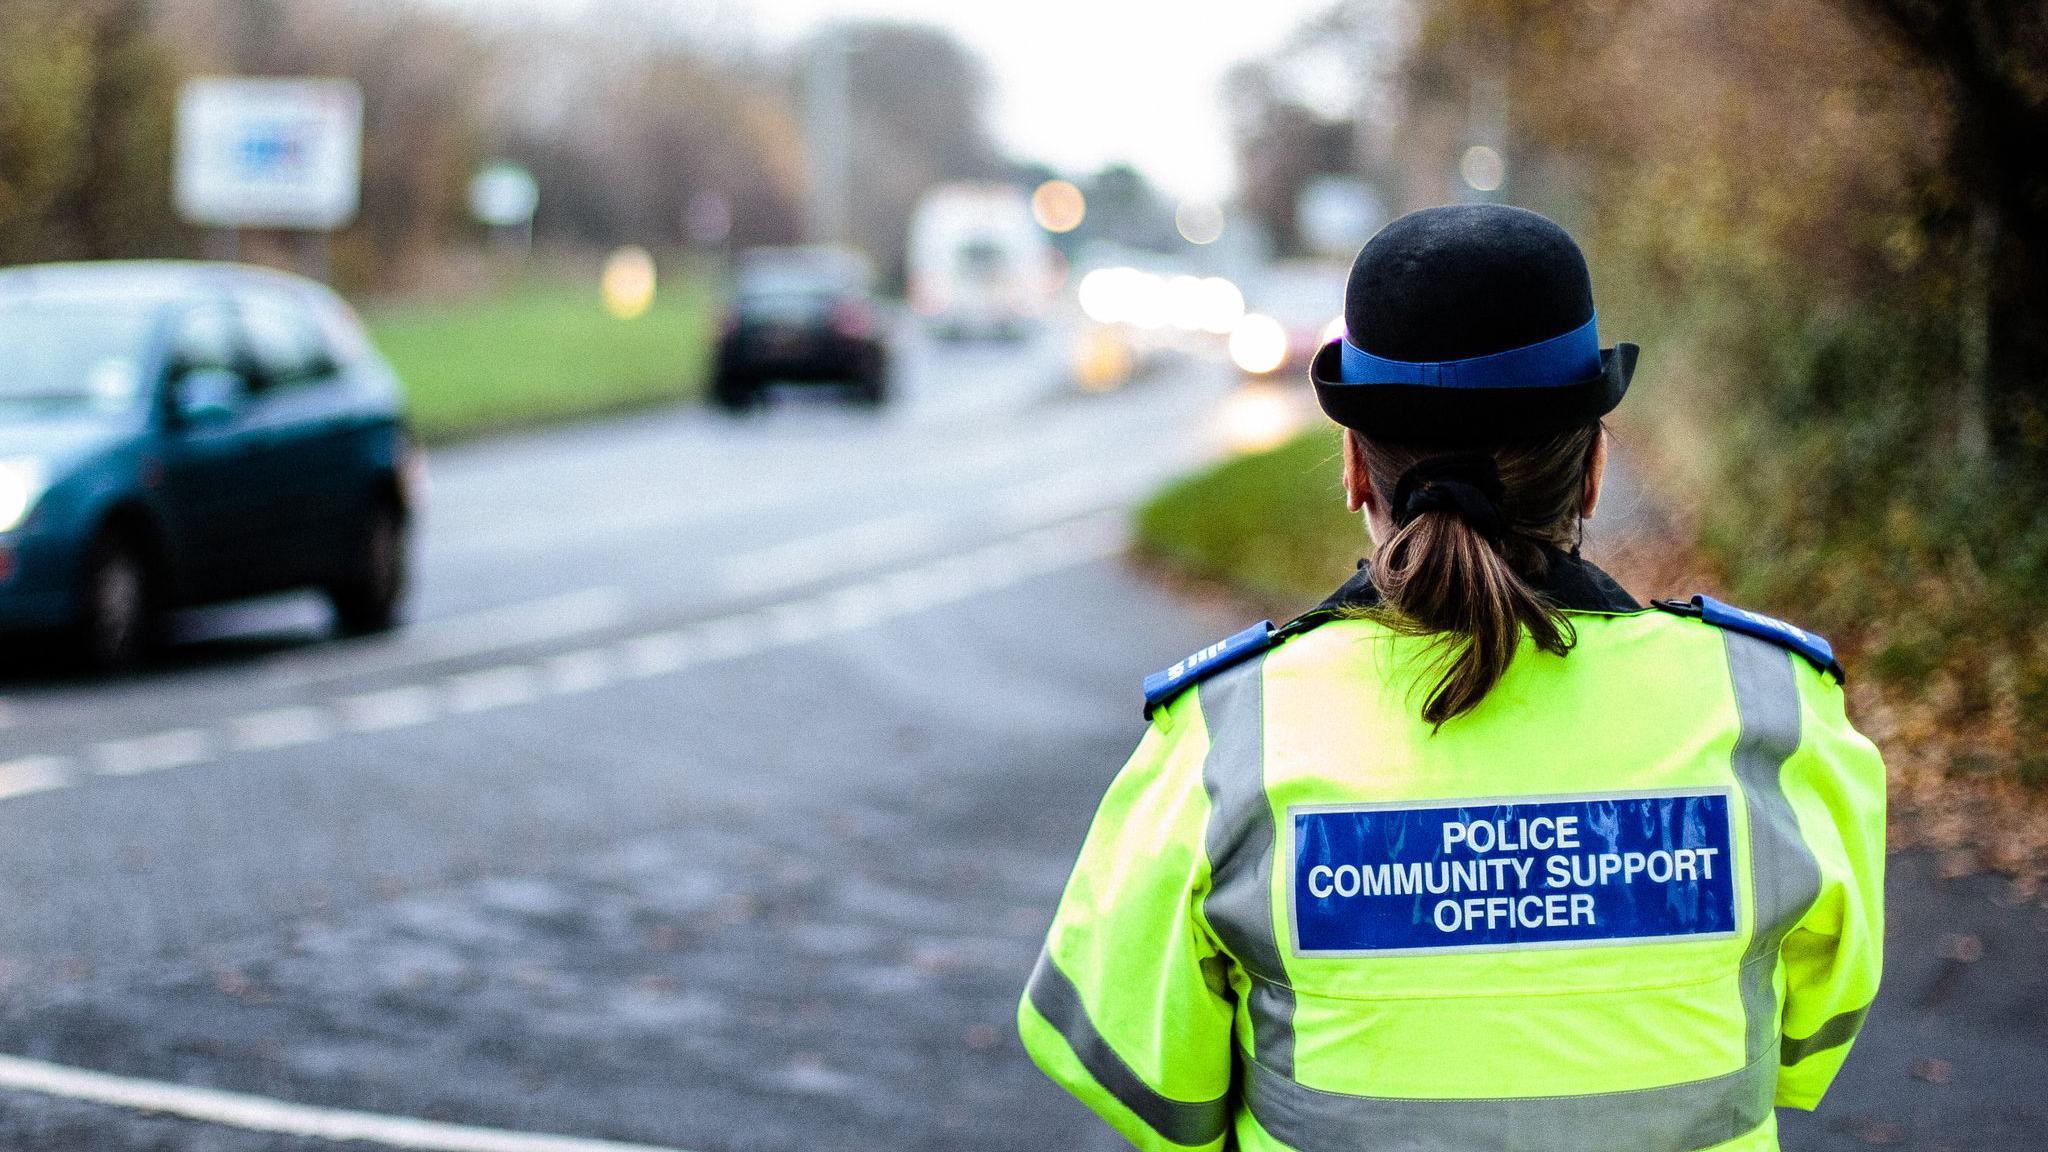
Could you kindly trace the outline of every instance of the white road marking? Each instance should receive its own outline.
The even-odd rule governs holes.
[[[736,554],[721,561],[716,569],[720,583],[727,591],[742,595],[758,595],[787,590],[817,581],[819,577],[879,567],[901,561],[931,548],[938,539],[938,526],[928,514],[907,513],[876,520],[861,522],[762,549]]]
[[[688,633],[689,641],[703,661],[710,662],[734,658],[758,652],[761,646],[759,632],[754,614],[712,619],[695,626]]]
[[[364,1143],[419,1152],[678,1152],[682,1150],[640,1144],[500,1130],[412,1118],[298,1104],[253,1095],[132,1078],[0,1054],[0,1088],[26,1092],[294,1138]]]
[[[887,602],[872,582],[845,587],[828,594],[822,606],[822,613],[831,619],[835,628],[841,631],[854,631],[870,626],[885,617]]]
[[[1025,482],[998,489],[990,494],[1000,523],[1016,527],[1034,527],[1101,508],[1115,500],[1107,470],[1099,465],[1088,465],[1060,474],[1039,476]]]
[[[808,601],[779,605],[763,610],[762,617],[764,634],[768,644],[777,647],[795,645],[815,638],[822,634],[827,618],[816,610],[818,601],[814,598]]]
[[[302,686],[475,656],[597,632],[623,623],[630,617],[631,603],[624,590],[614,587],[595,587],[412,625],[401,634],[329,648],[327,657],[294,656],[280,659],[276,682],[289,686]]]
[[[434,683],[405,684],[336,699],[328,706],[309,704],[249,713],[226,720],[221,731],[189,727],[91,746],[94,766],[104,774],[132,774],[202,763],[224,750],[256,752],[322,742],[347,732],[370,733],[421,725],[452,715],[523,705],[547,696],[585,692],[623,680],[651,678],[869,627],[1116,554],[1125,546],[1126,522],[1122,512],[1109,511],[1011,536],[968,551],[754,610],[623,638],[610,644],[557,654],[539,664],[511,663],[453,675]],[[70,757],[43,754],[0,763],[0,798],[67,786],[75,781]]]
[[[335,723],[327,710],[313,706],[294,706],[249,713],[229,721],[229,744],[237,750],[260,751],[308,745],[331,738],[335,733]]]
[[[627,676],[635,678],[648,678],[662,675],[678,670],[691,661],[694,653],[685,633],[673,629],[630,638],[619,645]]]
[[[447,708],[452,713],[474,713],[519,705],[533,701],[541,695],[542,685],[534,669],[529,666],[516,664],[496,667],[449,677],[444,682],[447,693]]]
[[[435,719],[439,713],[440,697],[433,689],[423,685],[405,685],[343,698],[336,703],[348,728],[355,732],[377,732],[418,725]]]
[[[128,739],[99,742],[93,746],[95,766],[100,773],[111,775],[132,775],[187,766],[205,761],[213,752],[213,734],[203,729],[184,728]]]
[[[67,757],[48,755],[31,755],[0,763],[0,799],[63,787],[69,784],[73,762]]]
[[[575,694],[595,690],[609,685],[615,678],[612,662],[603,648],[586,648],[551,656],[545,662],[545,673],[549,690],[562,695]]]

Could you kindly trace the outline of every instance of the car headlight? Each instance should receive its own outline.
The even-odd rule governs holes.
[[[31,456],[0,460],[0,532],[12,531],[21,524],[47,487],[48,481],[47,470],[40,459]]]

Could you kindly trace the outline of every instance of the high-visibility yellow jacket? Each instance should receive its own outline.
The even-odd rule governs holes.
[[[1879,985],[1885,777],[1876,749],[1846,721],[1838,667],[1818,636],[1708,600],[1641,610],[1596,569],[1560,558],[1549,591],[1570,609],[1578,644],[1565,658],[1524,647],[1482,705],[1433,732],[1418,712],[1432,678],[1430,643],[1343,610],[1372,600],[1367,574],[1299,626],[1218,645],[1168,675],[1149,732],[1105,795],[1019,1009],[1021,1037],[1040,1067],[1141,1148],[1492,1150],[1638,1152],[1776,1149],[1775,1104],[1813,1109],[1839,1068]]]

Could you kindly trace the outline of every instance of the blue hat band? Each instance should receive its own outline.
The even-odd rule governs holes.
[[[1596,315],[1574,330],[1537,343],[1492,354],[1447,361],[1429,362],[1402,361],[1379,357],[1353,345],[1347,337],[1340,344],[1341,383],[1366,385],[1385,384],[1457,388],[1535,388],[1558,387],[1581,383],[1602,373]]]

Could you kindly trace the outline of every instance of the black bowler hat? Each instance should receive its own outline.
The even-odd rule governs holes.
[[[1381,230],[1360,251],[1350,271],[1345,303],[1346,336],[1322,348],[1311,363],[1311,378],[1323,410],[1336,422],[1382,440],[1430,443],[1488,443],[1546,435],[1597,419],[1617,406],[1626,391],[1639,351],[1633,343],[1600,348],[1589,273],[1580,248],[1560,226],[1536,213],[1499,204],[1435,207],[1404,215]]]

